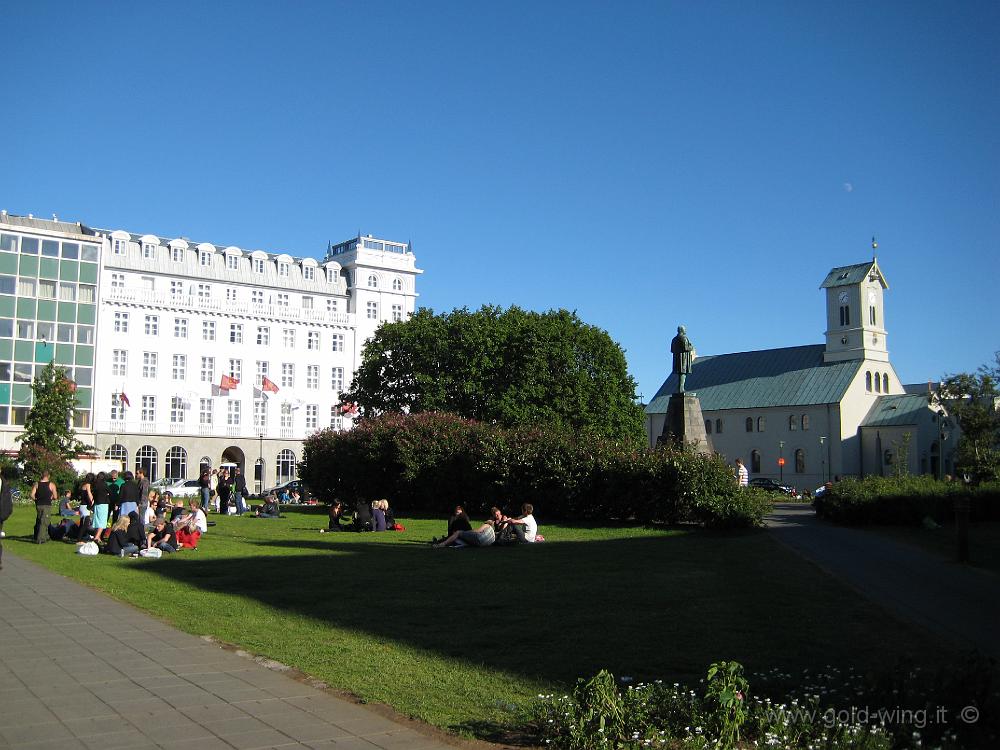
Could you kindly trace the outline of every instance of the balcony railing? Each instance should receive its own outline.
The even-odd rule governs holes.
[[[236,425],[229,425],[224,423],[206,424],[191,422],[178,423],[141,421],[137,422],[129,422],[114,420],[97,420],[95,424],[95,432],[123,437],[131,434],[175,436],[239,438],[243,440],[258,440],[262,432],[266,439],[277,438],[295,440],[303,439],[315,430],[298,429],[291,427],[272,427],[263,429],[251,423]]]

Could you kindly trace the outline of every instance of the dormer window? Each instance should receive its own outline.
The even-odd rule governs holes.
[[[265,262],[263,258],[254,258],[253,265],[254,263],[254,272],[260,274],[264,274],[265,270]]]
[[[238,270],[239,266],[239,256],[234,254],[230,254],[226,256],[226,264],[228,269],[233,270]]]
[[[206,267],[210,267],[211,265],[212,254],[210,251],[202,250],[199,254],[199,261],[201,266]]]
[[[335,269],[329,267],[326,271],[327,277],[327,282],[331,284],[335,283],[339,276],[339,272]]]
[[[314,280],[315,274],[314,267],[306,265],[307,266],[303,266],[303,278],[306,280]]]
[[[148,243],[144,243],[142,247],[142,255],[144,259],[154,259],[155,255],[155,245]]]
[[[183,261],[183,249],[177,246],[171,247],[171,257],[173,262],[179,263]]]
[[[289,264],[286,262],[279,262],[277,268],[279,277],[288,277],[289,273]]]
[[[123,239],[117,239],[117,238],[113,240],[113,254],[118,255],[125,255],[127,247],[127,240]]]

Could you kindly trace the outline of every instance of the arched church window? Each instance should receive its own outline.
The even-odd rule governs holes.
[[[706,419],[705,422],[705,429],[707,434],[710,435],[712,434],[712,422],[710,419]]]
[[[803,431],[809,430],[809,415],[803,414],[801,417],[801,427]]]
[[[757,418],[757,432],[764,432],[766,427],[766,418],[762,416]]]
[[[794,457],[795,461],[795,473],[805,473],[805,457],[803,449],[800,448],[795,451]]]
[[[760,451],[756,449],[751,451],[751,472],[756,474],[760,473],[761,469],[761,458]]]
[[[883,393],[889,393],[889,379],[887,373],[883,373],[883,382],[882,380],[883,386]]]
[[[753,417],[747,417],[745,421],[745,428],[746,432],[753,432]]]
[[[797,421],[797,417],[794,415],[790,415],[788,421],[789,431],[796,431],[798,426]]]
[[[874,378],[875,393],[881,393],[881,382],[882,384],[880,373],[876,372],[875,371]]]
[[[872,384],[872,375],[871,371],[866,371],[866,391],[871,392],[873,387]]]
[[[723,421],[720,417],[715,420],[715,428],[716,434],[721,434],[723,431]]]

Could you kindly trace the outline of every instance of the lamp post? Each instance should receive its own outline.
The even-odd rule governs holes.
[[[263,494],[263,468],[264,464],[262,456],[264,433],[262,430],[259,434],[259,455],[257,464],[255,470],[258,494]]]
[[[825,485],[827,479],[826,464],[826,456],[824,452],[824,445],[827,439],[827,436],[820,436],[819,440],[821,452],[822,472],[822,480]]]
[[[783,455],[784,441],[779,441],[779,457],[778,461],[779,469],[779,482],[783,485],[783,469],[785,461]]]

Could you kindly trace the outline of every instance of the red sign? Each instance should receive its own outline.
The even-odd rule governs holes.
[[[783,457],[778,459],[778,465],[780,466],[784,466],[785,464],[785,460]]]

